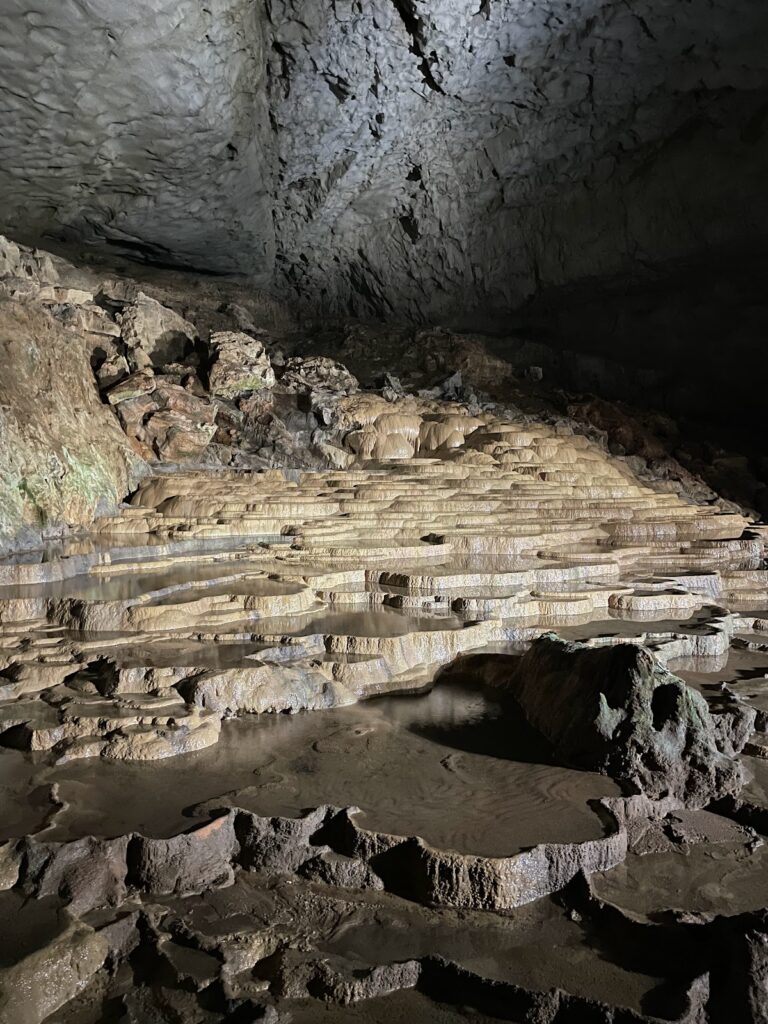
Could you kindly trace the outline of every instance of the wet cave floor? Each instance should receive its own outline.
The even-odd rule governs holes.
[[[451,454],[316,473],[168,473],[146,481],[118,515],[99,520],[89,538],[0,563],[0,913],[0,1022],[68,1024],[247,1021],[747,1021],[765,1012],[768,800],[768,608],[764,529],[734,514],[688,504],[638,483],[624,466],[581,439],[499,423],[474,425]]]

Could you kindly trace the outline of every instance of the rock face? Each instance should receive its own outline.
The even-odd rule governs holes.
[[[236,269],[232,238],[235,231],[252,273],[271,269],[273,249],[266,189],[272,160],[262,143],[270,133],[264,85],[265,25],[257,6],[240,0],[219,0],[209,8],[188,0],[170,11],[158,0],[145,0],[129,7],[114,3],[59,10],[43,23],[21,3],[5,13],[1,44],[13,67],[14,87],[44,100],[10,110],[0,163],[7,171],[3,191],[8,188],[4,218],[37,233],[51,227],[116,244],[122,251],[168,263]],[[32,138],[46,141],[36,152],[37,167],[32,172],[27,157]],[[45,210],[43,195],[57,196],[52,222]],[[87,93],[87,114],[73,99]],[[89,151],[85,161],[75,154]]]
[[[112,387],[107,396],[110,403],[115,409],[121,424],[137,450],[146,458],[169,462],[178,462],[201,457],[216,431],[216,408],[209,400],[197,396],[191,391],[167,377],[156,376],[151,371],[131,375]]]
[[[99,341],[100,319],[87,292],[60,286],[56,269],[44,254],[35,257],[0,238],[0,311],[0,549],[52,534],[64,527],[89,524],[97,513],[114,508],[134,484],[142,469],[142,461],[131,449],[111,410],[101,403],[90,366],[91,346]],[[76,320],[78,314],[93,315],[95,332],[90,333]],[[70,310],[76,329],[53,313]]]
[[[167,364],[183,363],[192,350],[197,334],[195,327],[174,312],[142,292],[138,292],[136,299],[115,317],[121,329],[121,335],[129,354],[129,364],[133,370],[142,370],[151,367],[161,368]]]
[[[337,395],[354,393],[359,387],[357,379],[341,364],[329,358],[316,356],[307,358],[294,357],[288,360],[281,375],[280,386],[291,392],[308,393],[315,391],[324,391]]]
[[[62,5],[43,20],[18,2],[3,20],[7,104],[0,153],[0,221],[7,229],[38,237],[46,231],[98,241],[155,261],[272,277],[293,300],[328,309],[424,318],[513,307],[541,288],[615,275],[712,250],[746,246],[764,236],[768,218],[764,188],[767,153],[762,109],[768,84],[764,48],[768,10],[752,0],[699,0],[683,5],[546,2],[515,0],[273,0],[267,5],[222,0],[203,8],[188,0],[170,11],[158,0],[127,6],[108,0],[98,5]]]
[[[609,3],[582,5],[493,0],[472,6],[456,0],[399,0],[360,5],[283,0],[270,6],[274,37],[269,85],[283,191],[276,206],[277,251],[288,260],[287,282],[300,293],[327,290],[324,302],[361,311],[441,319],[460,309],[482,311],[516,305],[539,288],[627,271],[638,252],[654,263],[700,250],[692,231],[701,231],[716,246],[765,230],[765,201],[738,203],[736,231],[727,225],[716,195],[731,196],[729,169],[740,163],[750,193],[768,153],[764,144],[733,151],[731,139],[756,113],[754,88],[766,88],[764,57],[742,31],[747,23],[764,38],[766,12],[744,4],[737,29],[729,4],[693,4],[685,12],[647,2],[628,10]],[[308,153],[303,133],[292,129],[312,109],[315,144]],[[340,262],[328,281],[322,251],[335,252]],[[688,173],[706,154],[708,174]],[[693,81],[706,83],[704,106]]]
[[[250,393],[272,388],[275,383],[275,374],[265,349],[263,341],[240,332],[217,332],[212,335],[210,340],[212,364],[209,373],[209,386],[212,395],[223,398],[234,399]]]
[[[740,790],[743,780],[740,765],[732,759],[752,732],[754,709],[738,706],[733,713],[750,719],[737,750],[730,745],[726,753],[705,699],[653,659],[652,654],[633,643],[596,649],[569,643],[552,636],[538,639],[516,667],[509,687],[527,720],[552,744],[557,759],[584,769],[604,771],[627,786],[630,791],[657,800],[671,798],[697,808]]]

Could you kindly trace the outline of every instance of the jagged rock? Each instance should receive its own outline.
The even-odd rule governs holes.
[[[233,877],[233,863],[237,842],[234,825],[235,816],[231,813],[170,839],[153,839],[137,835],[132,838],[127,851],[128,882],[146,892],[158,894],[180,894],[197,893],[210,888],[231,884]]]
[[[690,807],[702,807],[714,800],[737,792],[743,783],[741,766],[721,750],[719,734],[704,698],[659,664],[649,652],[634,644],[621,644],[604,648],[592,648],[548,636],[539,638],[511,671],[507,686],[530,724],[551,743],[557,760],[585,769],[606,772],[636,793],[655,799],[673,797]],[[738,737],[743,740],[751,730],[743,725],[729,736],[729,753]],[[748,709],[745,716],[754,722],[754,709]]]
[[[717,746],[727,756],[734,757],[744,751],[750,738],[758,731],[758,711],[745,702],[734,700],[719,706],[713,702],[708,705],[712,718]]]
[[[238,303],[234,302],[222,304],[221,311],[225,316],[231,317],[234,321],[238,331],[255,336],[264,332],[255,325],[253,316],[247,309]]]
[[[12,841],[5,841],[0,844],[0,892],[5,891],[14,887],[18,881],[20,864],[20,852],[16,843]]]
[[[287,951],[279,956],[273,968],[276,991],[283,997],[297,999],[310,995],[336,1005],[347,1006],[394,992],[415,987],[420,979],[421,965],[417,960],[407,961],[354,970],[340,957],[325,956],[320,957]]]
[[[157,412],[150,419],[147,426],[153,449],[160,461],[181,462],[199,458],[215,434],[215,424],[190,420],[176,412],[170,410]]]
[[[193,366],[180,363],[173,363],[165,365],[162,379],[167,383],[180,386],[186,391],[200,398],[208,398],[208,394],[200,379],[197,369]]]
[[[157,457],[160,461],[177,462],[198,458],[216,434],[215,421],[217,410],[214,404],[163,375],[154,375],[151,370],[136,372],[110,389],[107,396],[110,403],[116,406],[118,415],[126,432],[137,444],[146,457]]]
[[[313,859],[318,853],[317,847],[311,843],[312,838],[333,812],[329,807],[319,807],[298,819],[278,817],[267,818],[243,811],[237,813],[235,824],[236,835],[240,846],[240,862],[250,870],[276,872],[289,874],[297,871],[305,862]]]
[[[126,854],[128,846],[128,836],[111,840],[88,837],[73,842],[58,844],[26,840],[23,846],[24,865],[19,887],[27,896],[37,898],[56,896],[66,903],[71,913],[81,916],[95,907],[118,906],[126,897]]]
[[[0,278],[21,278],[24,274],[24,263],[22,259],[22,251],[19,246],[4,236],[0,236]]]
[[[107,395],[107,399],[111,405],[118,405],[122,403],[152,393],[158,384],[154,374],[151,368],[135,372],[110,388]]]
[[[108,964],[113,969],[118,964],[123,961],[140,945],[142,918],[139,910],[129,903],[113,912],[103,911],[92,915],[96,922],[96,929],[100,937],[106,940],[108,947]]]
[[[323,882],[328,885],[344,888],[367,890],[379,890],[384,888],[383,882],[365,862],[330,851],[323,851],[301,864],[298,869],[299,873],[307,879]]]
[[[133,369],[142,370],[151,367],[159,369],[170,363],[182,362],[193,350],[197,335],[195,327],[176,313],[139,290],[133,302],[115,317],[121,329],[121,336],[126,346],[128,359]]]
[[[209,372],[209,386],[211,394],[221,398],[230,399],[274,387],[275,376],[262,340],[243,333],[225,331],[212,334],[210,339],[211,361]]]
[[[391,402],[396,402],[405,395],[405,390],[399,378],[389,373],[385,374],[380,386],[382,397]]]
[[[200,991],[208,987],[218,976],[221,965],[218,959],[204,951],[180,945],[172,940],[164,939],[158,945],[158,952],[166,961],[172,970],[178,984],[183,987],[191,987],[196,991]]]
[[[5,298],[23,301],[32,298],[54,298],[54,288],[60,283],[60,276],[56,265],[57,261],[49,253],[19,245],[3,235],[0,235],[0,299]]]
[[[359,381],[343,364],[326,357],[314,356],[316,357],[293,357],[288,359],[280,379],[280,388],[297,393],[330,392],[336,395],[349,395],[359,390]]]
[[[102,967],[109,950],[107,938],[83,922],[64,919],[62,927],[37,949],[11,965],[0,969],[0,1024],[39,1024],[81,992]]]
[[[95,375],[101,389],[108,389],[125,378],[130,374],[130,368],[127,360],[124,355],[114,352],[101,361],[95,371]]]

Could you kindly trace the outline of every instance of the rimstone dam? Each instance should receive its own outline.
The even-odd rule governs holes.
[[[206,6],[191,0],[0,0],[0,963],[0,1024],[768,1024],[768,301],[768,6],[757,0],[213,0]]]

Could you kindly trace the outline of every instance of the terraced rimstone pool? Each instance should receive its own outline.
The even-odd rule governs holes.
[[[0,828],[0,901],[9,926],[2,944],[0,1019],[4,1023],[105,1021],[118,1005],[121,1021],[258,1019],[333,1020],[705,1021],[727,1010],[745,1021],[759,1004],[765,934],[762,838],[767,822],[768,588],[765,527],[638,482],[627,466],[586,439],[542,424],[503,422],[456,411],[384,412],[372,397],[370,415],[348,439],[349,468],[316,472],[167,472],[145,481],[116,515],[98,519],[89,538],[0,563],[0,759],[4,813]]]

